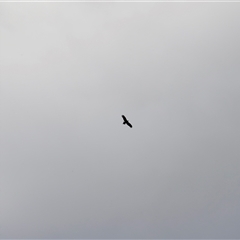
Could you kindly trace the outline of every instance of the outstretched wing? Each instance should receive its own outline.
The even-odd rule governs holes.
[[[127,122],[127,120],[125,116],[123,114],[122,116],[123,120]]]
[[[132,126],[127,120],[126,124],[131,128],[132,128]]]

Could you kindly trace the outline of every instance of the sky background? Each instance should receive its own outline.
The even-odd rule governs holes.
[[[0,196],[0,238],[11,238],[143,238],[240,238],[240,124],[240,3],[0,3],[0,113],[1,125]],[[133,125],[132,129],[122,124],[121,114],[126,116]]]

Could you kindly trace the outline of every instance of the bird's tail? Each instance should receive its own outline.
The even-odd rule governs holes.
[[[126,122],[123,122],[123,124],[126,124]]]

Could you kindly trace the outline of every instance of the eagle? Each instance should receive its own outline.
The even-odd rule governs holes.
[[[124,120],[123,124],[127,124],[131,129],[132,127],[132,126],[125,116],[123,114],[122,116],[123,120]]]

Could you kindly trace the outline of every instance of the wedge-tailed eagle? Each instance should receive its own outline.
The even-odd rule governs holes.
[[[132,126],[125,116],[123,114],[122,116],[123,120],[124,120],[123,124],[127,124],[131,129],[132,127]]]

